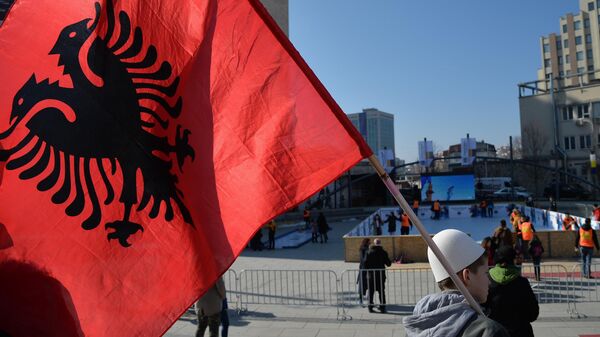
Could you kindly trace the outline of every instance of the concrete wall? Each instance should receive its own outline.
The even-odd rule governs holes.
[[[424,240],[418,235],[409,235],[405,236],[379,236],[382,242],[382,246],[388,253],[391,259],[395,259],[402,255],[414,262],[428,262],[427,257],[427,248]],[[538,231],[537,234],[543,244],[545,251],[542,261],[546,258],[571,258],[577,256],[574,250],[574,241],[577,234],[573,231],[569,232],[561,231]],[[345,262],[359,262],[359,248],[362,241],[365,237],[353,237],[345,236]],[[597,250],[593,250],[595,258],[599,255]],[[377,236],[369,237],[372,241]]]

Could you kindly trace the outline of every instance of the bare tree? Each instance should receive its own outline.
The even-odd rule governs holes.
[[[548,144],[549,140],[547,135],[540,131],[540,128],[537,128],[531,123],[524,126],[522,130],[522,137],[520,140],[523,160],[524,159],[539,163],[544,156],[544,150]],[[535,193],[538,194],[539,186],[539,177],[540,179],[539,168],[536,166],[526,168],[526,172],[529,179],[533,178]]]

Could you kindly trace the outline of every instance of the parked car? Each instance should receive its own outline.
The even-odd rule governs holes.
[[[505,187],[493,193],[494,198],[499,199],[509,199],[512,197],[513,193],[513,188],[507,187]],[[531,196],[531,195],[525,188],[521,187],[514,187],[514,194],[515,198],[520,200],[524,200]]]
[[[577,183],[560,183],[559,186],[559,194],[560,198],[588,199],[591,197],[591,193],[579,184]],[[556,183],[548,185],[544,189],[544,197],[548,198],[555,196]]]

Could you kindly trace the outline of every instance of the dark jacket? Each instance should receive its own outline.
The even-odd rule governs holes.
[[[327,233],[329,229],[329,227],[325,217],[323,214],[320,214],[318,218],[317,219],[317,225],[319,233]]]
[[[406,331],[407,337],[444,337],[448,336],[465,337],[509,337],[507,331],[498,323],[484,316],[478,315],[465,301],[464,296],[457,291],[442,291],[444,292],[427,295],[416,304],[414,310],[413,315],[405,317],[403,321]]]
[[[505,266],[498,265],[490,270],[490,284],[486,307],[489,317],[503,325],[509,332],[512,337],[534,336],[532,327],[530,323],[536,320],[539,314],[539,306],[528,280],[520,275],[519,269],[514,266]]]
[[[511,230],[507,227],[504,227],[500,226],[493,232],[493,237],[498,248],[504,246],[512,246],[513,244],[513,239]]]
[[[391,260],[390,260],[387,252],[380,246],[372,246],[369,250],[366,257],[364,267],[366,269],[385,269],[386,266],[391,266]],[[378,287],[384,283],[386,279],[385,271],[370,271],[367,276],[371,282],[375,282],[376,286]]]
[[[388,223],[388,232],[395,232],[396,230],[396,221],[398,218],[393,214],[388,214],[387,218],[386,218],[385,222]]]

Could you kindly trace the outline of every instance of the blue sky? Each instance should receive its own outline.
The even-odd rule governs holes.
[[[290,38],[305,59],[346,113],[360,112],[364,108],[374,107],[395,115],[396,157],[410,161],[417,159],[417,141],[426,137],[434,141],[436,150],[446,149],[449,145],[458,143],[467,134],[498,146],[508,144],[508,137],[520,135],[517,83],[536,80],[537,69],[541,66],[539,37],[554,32],[559,33],[559,17],[579,10],[577,0],[513,0],[497,1],[463,0],[450,1],[444,0],[420,1],[398,0],[289,0],[290,26]]]

